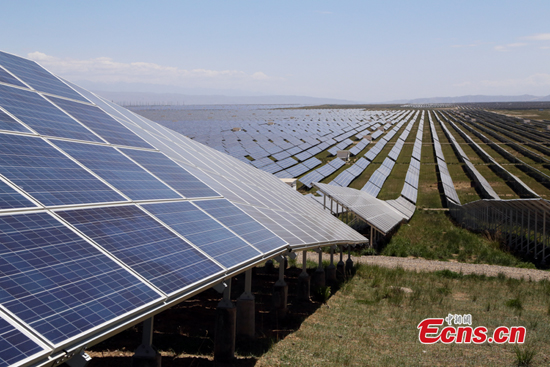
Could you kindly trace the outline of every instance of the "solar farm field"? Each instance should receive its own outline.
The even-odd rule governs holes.
[[[457,105],[444,108],[431,108],[410,106],[390,109],[346,108],[338,109],[306,107],[288,109],[283,106],[219,106],[214,108],[188,107],[136,108],[135,112],[280,178],[295,178],[300,192],[339,216],[351,212],[357,220],[346,223],[367,223],[366,235],[374,246],[379,241],[386,242],[399,224],[410,219],[416,209],[448,209],[452,218],[462,226],[477,231],[490,231],[504,237],[509,246],[535,263],[544,265],[549,255],[546,249],[545,203],[550,193],[550,131],[541,128],[543,122],[535,123],[478,108]],[[338,151],[349,151],[349,159],[338,158]]]

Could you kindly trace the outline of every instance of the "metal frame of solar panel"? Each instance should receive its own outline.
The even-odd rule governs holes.
[[[325,243],[338,244],[365,243],[366,239],[272,175],[156,124],[55,76],[32,61],[0,52],[0,126],[9,128],[10,133],[0,132],[0,259],[3,276],[0,280],[0,346],[0,363],[11,365],[47,364],[55,365],[95,343],[170,307],[186,298],[271,257],[289,250],[316,247]],[[257,134],[249,127],[250,132],[231,133],[228,137],[241,137],[249,152],[259,155],[268,153],[250,139]],[[285,214],[300,221],[300,230],[285,218]],[[279,219],[268,218],[255,208],[271,213]],[[210,142],[221,148],[223,140],[211,138]],[[308,171],[308,167],[299,164],[291,168]],[[279,149],[263,141],[272,153]],[[243,152],[236,144],[233,152]],[[321,163],[314,158],[309,164]]]

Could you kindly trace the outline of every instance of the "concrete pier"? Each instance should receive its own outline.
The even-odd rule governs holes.
[[[322,262],[322,252],[321,248],[319,248],[315,250],[319,253],[318,267],[314,273],[312,277],[311,286],[315,292],[326,285],[325,278],[325,273]]]
[[[154,319],[153,317],[143,321],[142,343],[136,350],[134,355],[132,358],[132,367],[161,367],[161,355],[152,344]]]
[[[237,322],[236,331],[237,335],[246,337],[251,339],[255,337],[255,298],[251,291],[252,273],[252,269],[250,269],[245,272],[245,290],[237,300],[236,304],[237,312]]]
[[[335,265],[334,264],[334,250],[335,246],[331,246],[330,251],[330,263],[328,267],[326,269],[326,284],[330,286],[336,285],[335,284],[337,280],[336,272],[337,270]]]
[[[272,308],[274,316],[278,319],[282,319],[286,317],[288,310],[287,306],[288,296],[288,286],[284,279],[284,272],[285,256],[280,256],[275,260],[279,262],[279,278],[273,288],[272,303],[273,301]]]
[[[307,256],[307,252],[305,249],[303,252],[302,271],[298,277],[298,283],[297,296],[298,300],[307,302],[310,301],[310,277],[307,271],[307,261],[306,263]]]
[[[340,258],[338,263],[337,264],[337,276],[340,281],[343,281],[345,278],[345,264],[343,260],[343,246],[339,246],[340,252]]]
[[[237,314],[235,305],[231,301],[230,297],[231,293],[231,278],[225,281],[227,285],[224,291],[222,300],[218,304],[216,312],[216,319],[214,347],[214,359],[218,362],[226,362],[234,359],[236,334],[236,316]]]
[[[348,248],[348,258],[346,261],[346,273],[349,275],[351,275],[353,270],[353,261],[351,258],[351,245],[349,245]]]

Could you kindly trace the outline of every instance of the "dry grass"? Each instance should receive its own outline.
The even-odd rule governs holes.
[[[476,344],[422,345],[418,340],[417,324],[427,317],[444,317],[448,314],[472,314],[473,326],[487,326],[490,332],[498,326],[525,326],[527,330],[526,340],[536,352],[532,366],[547,366],[550,362],[550,318],[548,312],[550,301],[550,283],[546,281],[536,283],[499,277],[465,276],[451,272],[425,273],[408,272],[401,269],[386,269],[373,266],[361,266],[354,277],[320,309],[305,321],[297,331],[275,345],[257,362],[256,366],[469,366],[512,366],[517,359],[514,345]],[[505,304],[512,299],[521,299],[522,312]],[[400,291],[399,286],[414,290],[410,294]]]

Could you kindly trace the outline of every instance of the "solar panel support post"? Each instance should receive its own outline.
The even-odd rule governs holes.
[[[237,312],[237,320],[236,331],[237,335],[246,337],[251,339],[255,337],[255,298],[251,290],[252,273],[252,269],[248,269],[245,273],[245,290],[237,300],[236,304]]]
[[[336,273],[336,267],[334,264],[334,252],[335,246],[331,246],[330,249],[330,263],[326,270],[326,283],[331,286],[333,286],[336,282],[337,278]]]
[[[82,352],[76,355],[70,359],[65,362],[69,367],[86,367],[92,359],[88,354],[83,351]]]
[[[222,300],[218,303],[216,313],[216,318],[214,348],[214,359],[218,362],[230,361],[234,359],[236,334],[236,307],[231,301],[231,278],[225,280],[226,285],[227,285],[224,291]]]
[[[301,301],[306,301],[306,302],[310,301],[310,277],[307,271],[307,250],[302,250],[302,271],[298,277],[298,281],[297,298]]]
[[[349,275],[351,275],[353,267],[353,261],[351,258],[351,245],[348,245],[348,258],[346,261],[346,273]]]
[[[161,367],[161,355],[152,344],[153,335],[154,327],[154,318],[153,316],[143,321],[142,342],[140,346],[136,350],[132,359],[132,367]]]
[[[322,251],[320,247],[314,250],[318,253],[318,266],[312,277],[312,287],[315,292],[326,285],[324,268],[322,262]]]
[[[340,281],[344,280],[345,276],[345,264],[343,260],[343,246],[339,246],[340,254],[339,262],[337,264],[337,276]]]
[[[284,255],[280,255],[274,259],[279,263],[279,278],[274,285],[273,290],[272,299],[273,305],[272,303],[273,314],[278,320],[283,319],[286,317],[288,310],[287,304],[288,302],[288,284],[284,280],[285,261],[286,259]]]

